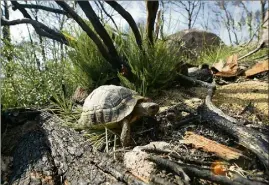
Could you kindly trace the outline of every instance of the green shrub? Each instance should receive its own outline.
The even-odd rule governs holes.
[[[132,83],[119,73],[118,75],[123,85],[136,91],[143,95],[147,95],[154,92],[166,87],[170,83],[173,81],[176,76],[175,66],[180,60],[176,53],[176,50],[168,49],[167,45],[162,41],[158,40],[153,47],[149,45],[146,40],[143,44],[144,52],[140,50],[134,40],[134,39],[130,38],[126,43],[127,45],[120,47],[120,52],[123,52],[126,56],[129,64],[134,75],[136,80]]]
[[[11,58],[7,59],[7,55],[1,57],[1,73],[6,77],[1,80],[1,103],[5,108],[18,107],[27,107],[33,105],[42,105],[48,102],[53,93],[62,94],[62,85],[64,82],[69,97],[73,90],[74,79],[68,75],[72,69],[69,60],[61,61],[54,59],[49,59],[44,63],[39,65],[44,66],[39,69],[38,70],[36,57],[33,52],[36,52],[36,55],[40,55],[40,48],[36,45],[34,46],[27,42],[24,42],[17,46],[12,46],[13,48],[2,47],[2,50],[13,51],[10,54]]]
[[[71,43],[72,49],[69,48],[68,55],[74,66],[74,75],[77,80],[78,84],[84,87],[91,89],[97,88],[97,87],[102,85],[109,79],[111,79],[117,75],[113,71],[111,65],[103,58],[97,47],[94,43],[88,36],[85,32],[79,30],[75,30],[75,35],[76,41]]]

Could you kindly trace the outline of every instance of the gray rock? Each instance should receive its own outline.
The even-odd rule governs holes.
[[[214,49],[224,44],[222,40],[215,34],[210,32],[205,31],[196,29],[191,29],[187,30],[184,30],[168,36],[168,43],[169,47],[178,47],[179,49],[178,55],[182,55],[182,54],[186,55],[192,59],[196,59],[200,55],[202,51],[204,51],[208,49]]]

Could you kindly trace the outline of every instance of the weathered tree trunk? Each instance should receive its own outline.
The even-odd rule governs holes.
[[[153,38],[154,29],[154,25],[157,13],[159,6],[159,2],[157,1],[146,1],[147,15],[147,20],[146,29],[148,37],[150,43],[153,44],[154,39]]]
[[[143,183],[130,174],[123,166],[104,154],[94,150],[90,144],[84,139],[82,135],[72,129],[63,126],[61,119],[46,112],[42,112],[31,124],[31,129],[24,133],[21,137],[17,138],[13,135],[18,141],[12,153],[13,157],[13,169],[10,179],[10,184],[17,184],[21,185],[28,184],[112,184],[114,183],[143,184]],[[7,144],[4,139],[1,143]]]

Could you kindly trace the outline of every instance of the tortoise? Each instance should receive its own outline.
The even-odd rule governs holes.
[[[130,89],[121,86],[109,85],[103,85],[94,90],[86,99],[83,105],[83,109],[78,123],[80,127],[92,129],[98,129],[98,130],[106,128],[113,129],[117,128],[121,128],[121,133],[120,138],[122,146],[129,146],[131,139],[131,124],[138,119],[143,116],[153,116],[157,113],[159,109],[159,105],[153,102],[148,98],[141,96],[136,92]]]

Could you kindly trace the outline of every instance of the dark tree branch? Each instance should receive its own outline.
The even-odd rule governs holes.
[[[23,15],[25,18],[32,19],[32,18],[28,12],[23,8],[21,7],[21,3],[20,5],[17,1],[11,1],[12,7],[12,8],[14,11],[18,9]]]
[[[114,69],[121,69],[121,67],[120,62],[118,62],[112,59],[112,58],[109,54],[107,48],[105,48],[102,42],[98,37],[89,27],[79,15],[65,2],[63,1],[55,1],[58,5],[62,7],[80,26],[93,41],[96,45],[103,57],[111,64]]]
[[[68,45],[68,43],[63,34],[48,27],[42,23],[41,23],[37,21],[33,20],[29,13],[16,1],[11,1],[13,8],[13,10],[17,10],[18,9],[23,15],[23,16],[28,19],[20,19],[11,21],[3,20],[2,18],[3,24],[12,25],[20,24],[25,23],[30,23],[34,28],[37,33],[42,36],[47,37],[54,40],[58,41],[64,44]]]
[[[104,1],[108,4],[113,8],[127,21],[131,28],[133,32],[136,39],[136,41],[140,49],[142,50],[142,41],[140,33],[135,21],[134,20],[130,14],[130,13],[125,10],[122,6],[115,1]]]
[[[153,40],[154,26],[155,21],[159,5],[159,2],[157,1],[146,1],[147,13],[148,14],[147,17],[147,22],[146,29],[148,37],[150,43],[153,44]]]
[[[108,14],[107,10],[106,12],[104,5],[100,2],[102,1],[96,1],[97,6],[99,4],[100,7],[103,12],[107,15],[114,25],[117,31],[119,31],[119,30],[116,23],[110,14]]]
[[[104,27],[99,20],[98,16],[96,15],[89,2],[87,1],[77,1],[79,5],[83,11],[86,15],[87,17],[91,22],[95,30],[99,35],[103,41],[106,46],[107,46],[110,56],[113,56],[116,60],[119,59],[119,56],[114,45],[112,40],[107,32]]]
[[[55,40],[64,44],[68,45],[68,43],[63,34],[48,27],[42,23],[39,22],[28,18],[24,19],[18,19],[10,21],[7,20],[2,17],[1,20],[1,22],[3,26],[7,25],[12,26],[12,25],[25,24],[30,24],[33,26],[37,33],[41,35],[42,36],[47,37],[51,39]]]
[[[37,9],[44,10],[50,12],[56,13],[59,14],[68,15],[67,12],[66,12],[62,10],[48,7],[40,5],[30,4],[20,4],[18,3],[21,8]],[[17,8],[15,7],[14,7],[15,9],[14,10]]]

